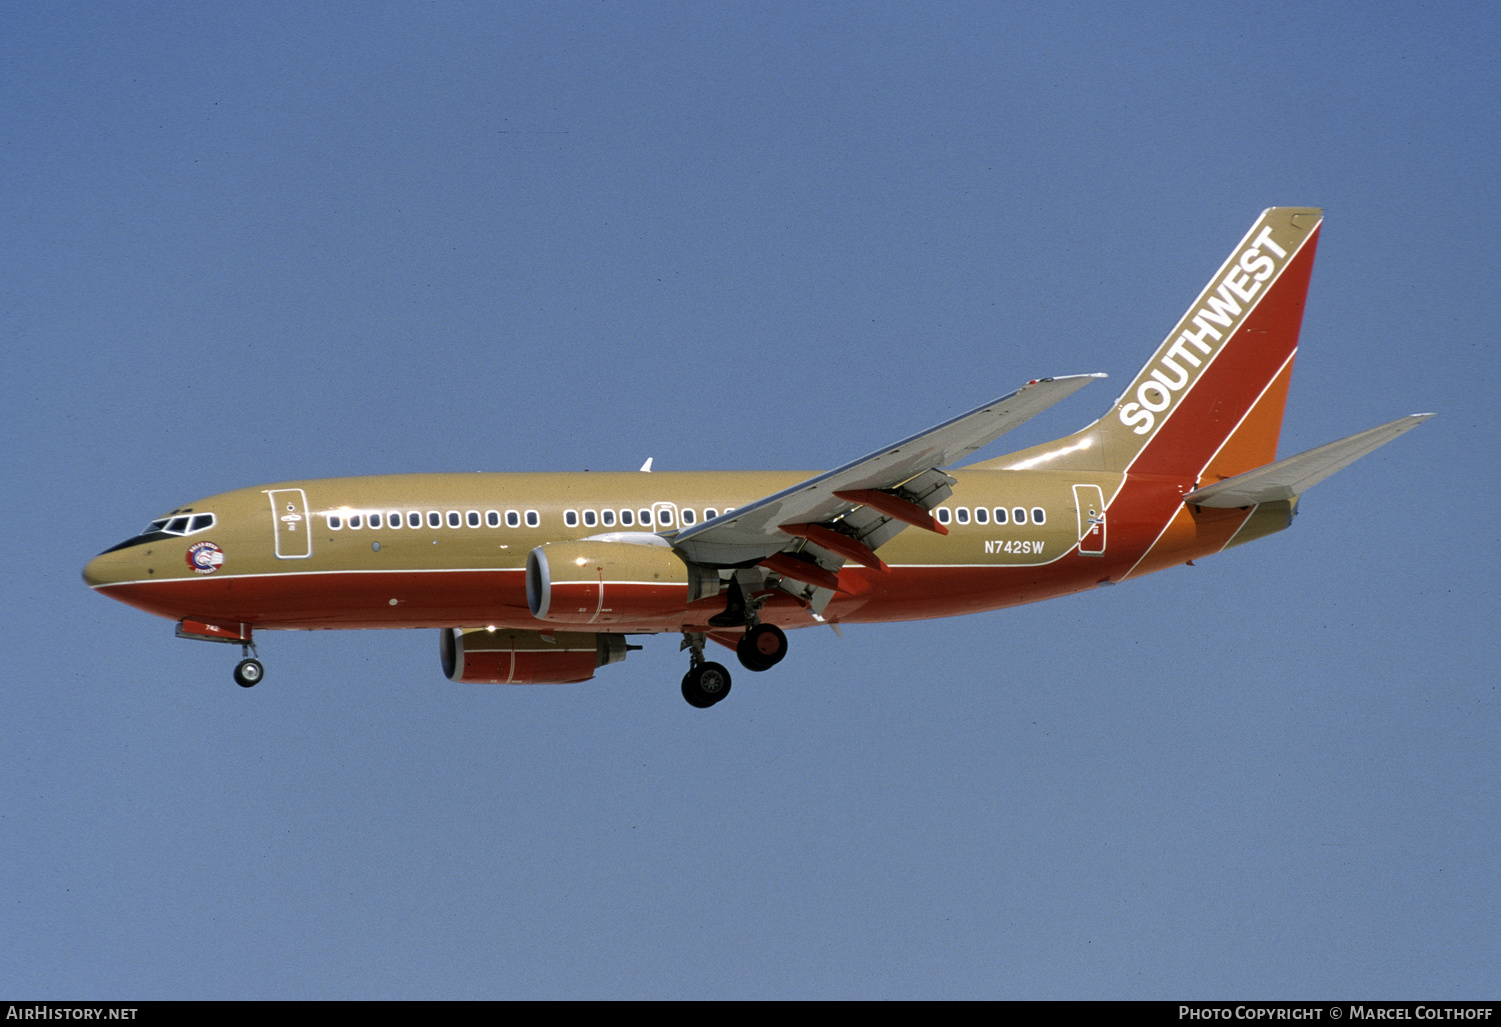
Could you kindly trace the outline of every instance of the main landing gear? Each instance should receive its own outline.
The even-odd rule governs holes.
[[[736,645],[737,656],[742,666],[754,672],[766,671],[781,661],[788,653],[788,641],[784,632],[777,625],[759,622],[759,611],[764,601],[746,597],[738,582],[732,582],[726,610],[708,621],[711,627],[745,626],[744,633]],[[685,631],[681,648],[691,650],[691,665],[682,682],[682,693],[685,700],[695,708],[707,708],[722,700],[730,691],[731,681],[729,672],[720,664],[705,660],[703,651],[707,635],[703,632]]]
[[[694,708],[705,709],[717,703],[727,696],[732,685],[729,671],[719,663],[704,660],[705,633],[684,631],[684,640],[681,647],[691,650],[691,666],[682,681],[682,696]]]
[[[737,656],[741,664],[752,671],[760,672],[770,669],[784,658],[788,650],[788,643],[785,633],[775,625],[760,623],[748,627],[736,646]]]

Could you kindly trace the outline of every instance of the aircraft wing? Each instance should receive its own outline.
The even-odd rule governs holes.
[[[1407,416],[1366,431],[1272,463],[1192,491],[1183,496],[1184,503],[1217,508],[1230,508],[1293,499],[1309,488],[1433,416],[1426,413]]]
[[[960,460],[1105,374],[1092,374],[1034,380],[1013,393],[842,466],[670,536],[671,545],[691,562],[720,567],[749,566],[782,555],[768,569],[827,587],[846,557],[884,567],[873,551],[910,523],[944,532],[927,512],[949,496],[954,479],[937,469]],[[796,538],[805,539],[799,567],[785,564],[800,557],[781,553]]]

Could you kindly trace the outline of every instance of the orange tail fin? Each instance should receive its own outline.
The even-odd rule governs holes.
[[[1072,436],[976,466],[994,468],[1088,469],[1188,477],[1205,485],[1274,461],[1321,219],[1319,209],[1283,207],[1265,211],[1105,417]]]

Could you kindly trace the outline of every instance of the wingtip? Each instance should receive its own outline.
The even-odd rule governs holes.
[[[1029,380],[1023,388],[1045,383],[1084,379],[1100,379],[1109,378],[1107,373],[1090,373],[1077,375],[1055,376]]]

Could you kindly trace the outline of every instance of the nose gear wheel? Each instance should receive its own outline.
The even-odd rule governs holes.
[[[234,671],[234,681],[243,688],[251,688],[264,678],[264,667],[257,659],[247,658],[239,662]]]

